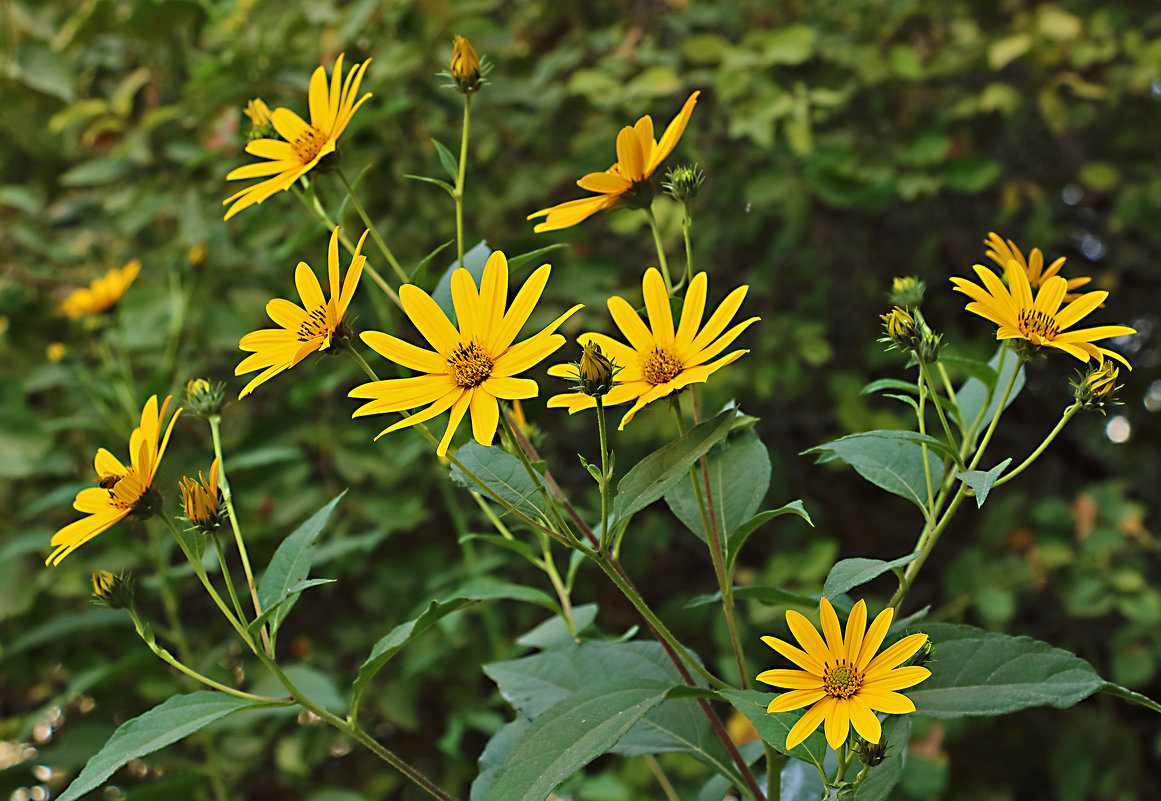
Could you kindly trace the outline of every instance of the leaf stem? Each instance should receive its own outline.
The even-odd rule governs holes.
[[[354,189],[341,169],[336,169],[336,173],[345,188],[353,206],[356,212],[370,233],[373,240],[402,283],[407,283],[409,278],[378,232],[356,195]]]
[[[939,397],[939,391],[931,377],[926,365],[922,360],[918,360],[921,377],[929,389],[934,406],[947,438],[949,446],[953,453],[957,466],[962,471],[966,467],[957,449],[956,443],[943,409]]]
[[[600,548],[602,553],[607,552],[612,542],[608,526],[609,485],[611,478],[609,466],[607,427],[603,396],[597,395],[595,399],[598,425],[601,460],[601,480],[599,486],[601,498],[601,523]]]
[[[453,196],[456,204],[456,221],[458,266],[464,267],[464,248],[463,201],[466,176],[466,168],[470,123],[471,94],[466,92],[463,96],[464,102],[464,112],[457,180]]]
[[[664,282],[668,295],[672,295],[674,290],[665,253],[660,234],[651,206],[647,206],[643,211],[649,223],[652,233]]]
[[[1057,424],[1040,445],[1015,469],[999,479],[993,485],[993,489],[1015,478],[1035,461],[1055,438],[1076,413],[1080,411],[1084,406],[1078,402],[1066,408]]]

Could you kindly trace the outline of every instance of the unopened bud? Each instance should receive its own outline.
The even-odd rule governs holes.
[[[1081,377],[1079,381],[1073,383],[1074,395],[1077,402],[1082,404],[1084,408],[1101,410],[1106,405],[1120,405],[1114,396],[1119,387],[1117,383],[1119,369],[1111,359],[1106,359],[1098,366],[1089,368],[1088,372]]]
[[[94,603],[107,606],[113,609],[127,608],[133,606],[133,580],[130,574],[116,575],[108,571],[98,570],[93,572],[91,577]]]
[[[250,99],[243,113],[250,119],[252,126],[247,138],[251,140],[263,138],[274,138],[276,133],[271,120],[271,111],[261,98]]]
[[[188,381],[186,388],[186,401],[189,409],[199,416],[205,419],[220,416],[224,403],[225,386],[224,382],[213,383],[203,378],[196,378]]]
[[[483,85],[481,64],[476,53],[468,40],[460,35],[455,35],[453,42],[453,53],[449,67],[449,72],[454,80],[457,90],[464,94],[469,94],[478,90]]]
[[[924,282],[913,276],[897,277],[893,279],[891,292],[889,294],[889,299],[892,304],[911,310],[918,308],[922,303],[926,287]]]
[[[911,666],[924,666],[931,662],[933,658],[935,649],[929,637],[915,654],[909,659],[906,665]]]
[[[871,743],[856,734],[853,744],[853,749],[859,756],[863,764],[872,767],[879,765],[886,758],[887,742],[887,738],[881,735],[878,743]]]
[[[224,520],[225,512],[222,503],[224,499],[218,485],[219,469],[219,460],[215,459],[211,467],[208,480],[200,471],[196,481],[188,477],[183,477],[179,485],[183,496],[183,505],[186,519],[201,532],[208,534],[218,527]]]
[[[884,324],[884,328],[891,341],[901,349],[905,351],[913,350],[918,346],[921,339],[921,335],[916,326],[914,318],[902,307],[896,306],[891,312],[880,316]]]
[[[673,197],[680,202],[685,203],[695,198],[705,177],[704,172],[696,165],[681,165],[666,172],[666,180],[662,182],[662,187]]]
[[[592,396],[601,396],[607,393],[612,387],[615,374],[620,369],[607,357],[603,353],[598,345],[590,339],[585,343],[581,358],[577,366],[578,384],[582,393]]]

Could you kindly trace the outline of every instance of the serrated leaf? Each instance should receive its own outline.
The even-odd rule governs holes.
[[[259,583],[258,594],[263,610],[280,602],[280,607],[268,618],[271,641],[275,640],[280,626],[297,602],[299,594],[290,594],[292,588],[308,579],[318,539],[335,507],[345,494],[344,490],[303,523],[279,545]]]
[[[802,717],[806,710],[770,714],[765,710],[777,694],[751,690],[722,690],[718,693],[752,723],[764,741],[779,752],[822,769],[827,751],[827,745],[821,729],[815,731],[800,744],[789,750],[785,748],[787,736],[793,726]]]
[[[641,460],[618,483],[613,505],[613,529],[626,522],[632,515],[664,496],[676,483],[684,478],[688,481],[688,473],[692,465],[715,444],[725,438],[729,431],[736,413],[734,409],[729,409],[695,426],[684,435]]]
[[[185,695],[177,695],[137,717],[121,725],[96,755],[89,760],[81,772],[57,801],[72,801],[101,786],[118,769],[132,760],[145,756],[182,739],[212,723],[236,711],[278,705],[261,703],[218,692],[203,691]]]
[[[774,510],[768,510],[755,515],[732,531],[727,538],[727,551],[726,566],[727,576],[732,575],[735,562],[742,548],[748,539],[757,529],[770,520],[788,514],[795,514],[812,526],[814,525],[801,500],[794,500]]]
[[[769,488],[771,468],[768,450],[754,432],[750,431],[741,435],[725,439],[720,445],[710,450],[706,457],[706,471],[708,475],[714,519],[720,539],[754,516]],[[664,497],[670,509],[686,527],[704,542],[708,541],[708,532],[704,529],[694,489],[690,481],[679,481]],[[695,461],[694,467],[699,487],[704,492],[703,474]]]
[[[486,797],[487,801],[544,801],[560,783],[600,755],[608,751],[651,709],[664,701],[670,685],[658,681],[637,679],[613,682],[570,694],[569,698],[538,716],[524,733],[504,764],[497,772]]]
[[[918,713],[938,718],[997,715],[1035,706],[1051,705],[1060,708],[1071,706],[1102,688],[1106,683],[1087,661],[1069,652],[1028,637],[1014,637],[963,625],[933,623],[920,626],[929,636],[935,648],[934,657],[928,666],[933,675],[922,683],[903,692],[915,703]]]
[[[916,552],[889,562],[875,559],[861,558],[854,558],[842,560],[833,567],[824,584],[823,596],[830,600],[854,588],[870,581],[888,571],[906,565],[918,558],[920,553]]]
[[[456,451],[457,461],[512,507],[535,519],[549,517],[543,498],[520,460],[496,446],[484,446],[473,440]],[[476,484],[458,466],[453,465],[451,471],[452,478],[458,483],[470,489],[477,489]]]
[[[431,139],[436,149],[441,164],[453,182],[458,180],[458,160],[443,144],[434,138]]]
[[[929,447],[927,458],[933,478],[943,476],[943,465],[938,453],[950,453],[950,448],[945,444],[931,438],[922,439],[918,432],[873,431],[850,435],[811,449],[803,453],[817,453],[819,463],[840,459],[853,467],[861,476],[877,486],[910,501],[927,513],[927,488],[923,449],[919,442],[926,441]]]
[[[1009,457],[988,471],[973,470],[955,474],[957,477],[975,491],[977,507],[982,507],[993,485],[1000,477],[1006,467],[1011,463],[1012,459]]]

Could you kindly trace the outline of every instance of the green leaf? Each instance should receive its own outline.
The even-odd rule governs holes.
[[[882,732],[887,744],[886,759],[869,772],[855,793],[855,801],[883,801],[890,796],[891,791],[903,776],[905,758],[912,725],[911,715],[889,715],[882,722]],[[861,763],[856,761],[854,766],[859,767]]]
[[[453,182],[457,181],[459,168],[457,158],[440,142],[434,138],[431,139],[437,151],[441,164]]]
[[[521,461],[497,446],[484,446],[473,440],[456,451],[457,461],[512,507],[533,518],[548,518],[549,516],[542,497]],[[452,465],[451,475],[455,481],[470,489],[476,489],[477,485],[456,465]]]
[[[1152,710],[1161,714],[1161,705],[1146,696],[1114,683],[1106,682],[1100,687],[1099,691],[1121,698],[1135,705],[1141,706]]]
[[[218,692],[203,691],[185,695],[177,695],[139,716],[121,725],[96,755],[90,759],[81,772],[57,801],[72,801],[101,786],[118,769],[132,760],[145,756],[182,739],[213,722],[240,710],[279,705],[260,703]]]
[[[821,727],[810,735],[800,744],[788,751],[785,747],[787,736],[795,723],[805,714],[805,710],[770,714],[765,710],[776,694],[753,690],[722,690],[718,693],[752,723],[764,742],[779,752],[822,769],[827,751],[827,745]]]
[[[416,267],[409,276],[409,283],[415,284],[426,291],[431,288],[427,286],[428,276],[428,268],[436,256],[445,249],[455,243],[455,239],[449,240],[438,246],[427,255]]]
[[[768,605],[787,605],[817,610],[819,604],[818,599],[810,596],[792,592],[770,585],[735,586],[733,593],[734,599],[742,599],[755,600]],[[721,592],[711,594],[696,596],[686,603],[686,609],[721,602]]]
[[[713,502],[712,507],[719,540],[752,517],[758,509],[769,488],[771,467],[767,449],[755,433],[750,431],[738,436],[728,438],[709,452],[706,458],[706,468]],[[690,481],[679,481],[664,497],[671,511],[697,536],[704,542],[708,541],[708,533],[703,526],[693,486]],[[702,473],[694,464],[700,489],[704,487]]]
[[[291,598],[296,598],[303,591],[313,587],[337,582],[335,579],[310,579],[301,582],[291,587],[276,601],[272,605],[263,608],[263,613],[248,624],[247,628],[251,635],[256,636],[264,623],[281,608],[283,604]]]
[[[870,394],[887,389],[896,390],[916,394],[918,390],[917,386],[914,382],[910,382],[899,379],[887,378],[883,378],[871,382],[865,385],[859,392],[863,395]]]
[[[1001,175],[1003,171],[999,162],[984,155],[974,153],[950,159],[947,163],[945,170],[945,181],[949,188],[969,194],[975,194],[981,192],[995,182]]]
[[[920,626],[930,637],[935,649],[933,661],[929,665],[933,675],[918,686],[903,691],[915,704],[918,713],[938,718],[997,715],[1035,706],[1049,705],[1061,708],[1069,707],[1104,687],[1106,683],[1087,661],[1069,652],[1028,637],[1016,637],[985,631],[971,626],[933,623]]]
[[[508,258],[508,263],[510,274],[515,273],[520,270],[526,265],[534,261],[539,259],[546,254],[555,250],[568,247],[567,243],[554,243],[554,244],[543,247],[515,256]]]
[[[62,185],[70,187],[97,186],[106,185],[122,179],[131,169],[131,164],[127,159],[112,157],[101,157],[90,161],[82,163],[65,172],[59,179]]]
[[[614,500],[612,528],[616,529],[634,514],[665,495],[672,487],[684,478],[688,481],[688,473],[692,465],[715,444],[727,436],[736,414],[735,409],[727,409],[711,419],[703,422],[689,430],[685,435],[649,455],[631,469],[619,482]]]
[[[457,322],[451,296],[450,283],[452,274],[460,267],[457,259],[444,272],[431,296],[452,323],[456,326]],[[482,240],[464,254],[464,268],[468,270],[474,280],[477,287],[480,285],[485,265],[492,251]]]
[[[856,587],[866,583],[886,572],[914,561],[920,555],[916,552],[889,562],[875,559],[855,558],[842,560],[833,567],[824,584],[823,596],[830,600]]]
[[[815,32],[811,27],[801,24],[795,24],[767,32],[759,42],[762,52],[763,60],[768,64],[785,64],[794,65],[802,63],[812,56],[815,42]]]
[[[498,771],[486,797],[487,801],[544,801],[560,783],[600,755],[608,751],[651,709],[663,701],[671,685],[654,680],[635,679],[613,682],[570,694],[569,698],[538,716],[524,733],[504,764]]]
[[[516,639],[517,645],[544,650],[550,650],[568,646],[578,641],[569,632],[563,617],[557,615],[546,620]],[[572,607],[572,620],[578,632],[585,631],[595,620],[598,609],[597,604],[591,603]]]
[[[740,525],[730,533],[727,539],[727,550],[726,567],[727,575],[732,575],[735,562],[742,548],[748,539],[757,529],[770,520],[788,514],[795,514],[812,526],[814,525],[801,500],[795,500],[784,505],[778,509],[761,512]]]
[[[447,192],[451,197],[455,197],[454,187],[445,181],[442,180],[414,174],[404,174],[403,177],[412,180],[429,183],[438,186]]]
[[[302,524],[279,545],[259,583],[258,594],[263,609],[281,604],[269,618],[271,640],[275,639],[279,628],[297,601],[299,594],[291,590],[308,579],[318,538],[329,519],[335,507],[345,494],[344,490]]]
[[[560,611],[550,596],[536,589],[489,579],[478,579],[462,587],[445,600],[431,602],[418,617],[398,625],[373,646],[371,653],[360,669],[353,686],[352,710],[357,708],[362,694],[373,677],[400,651],[442,618],[480,601],[501,599],[525,601],[538,604],[556,612]]]
[[[995,383],[990,386],[976,378],[969,378],[955,395],[966,425],[971,426],[976,418],[980,418],[980,427],[986,427],[998,409],[1003,390],[1007,385],[1015,371],[1019,370],[1012,387],[1005,408],[1013,402],[1023,388],[1025,381],[1023,365],[1015,354],[1009,353],[1006,346],[1002,345],[987,363],[998,374]],[[1003,361],[1003,370],[999,369],[1001,357]],[[985,410],[981,416],[981,409]]]
[[[995,387],[997,376],[996,370],[987,363],[978,360],[952,355],[941,355],[938,363],[952,372],[958,372],[979,380],[990,390]]]
[[[977,507],[982,507],[993,485],[1013,459],[1009,457],[988,471],[973,470],[955,474],[957,477],[975,491]]]
[[[25,633],[0,652],[5,659],[24,651],[66,638],[75,644],[75,638],[71,635],[91,633],[95,630],[109,626],[131,626],[131,620],[125,611],[102,608],[92,608],[82,613],[70,612],[53,618]]]
[[[513,750],[531,724],[531,721],[523,717],[519,717],[500,728],[489,740],[479,758],[480,772],[471,784],[469,801],[485,801],[497,773],[508,760]]]
[[[909,500],[926,513],[927,487],[922,447],[914,438],[922,436],[915,432],[872,431],[849,435],[838,440],[810,449],[803,453],[819,453],[818,463],[823,463],[837,458],[849,464],[864,478],[879,487]],[[949,446],[932,439],[929,444],[928,461],[934,482],[943,474],[943,464],[937,452],[950,452]],[[932,442],[938,443],[939,448],[932,446]]]

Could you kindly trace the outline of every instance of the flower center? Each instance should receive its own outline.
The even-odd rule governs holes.
[[[642,372],[644,380],[656,386],[667,383],[679,375],[685,367],[671,347],[656,347],[642,359]]]
[[[139,500],[145,489],[143,483],[137,475],[135,467],[131,467],[124,476],[110,475],[103,476],[97,485],[108,492],[110,505],[120,510],[133,509]]]
[[[824,671],[824,691],[832,697],[849,698],[857,693],[861,686],[863,678],[853,666],[842,664]]]
[[[302,164],[307,164],[314,160],[327,141],[327,136],[322,131],[310,125],[292,142],[292,147],[296,156]]]
[[[1021,333],[1026,336],[1035,335],[1047,340],[1052,340],[1059,332],[1059,328],[1056,322],[1055,316],[1041,311],[1026,309],[1020,312],[1019,321]]]
[[[475,340],[459,345],[447,360],[447,364],[453,381],[457,386],[464,388],[472,388],[480,385],[491,376],[494,364],[492,359]]]
[[[299,328],[297,337],[299,341],[305,342],[318,338],[327,339],[332,333],[327,323],[326,307],[316,307],[310,311],[307,319],[302,322]]]

